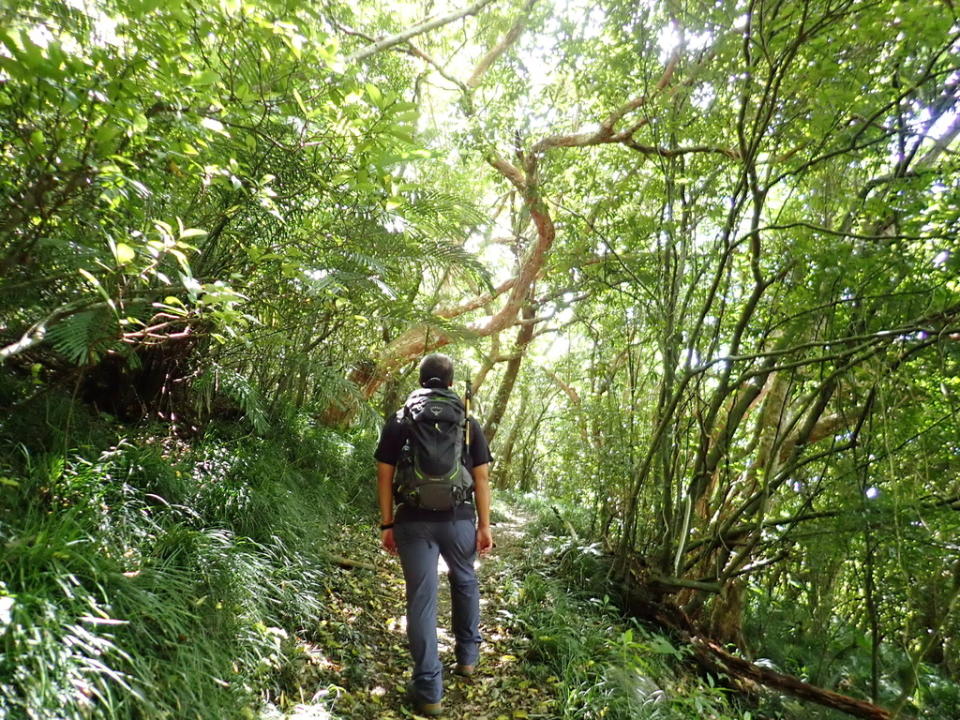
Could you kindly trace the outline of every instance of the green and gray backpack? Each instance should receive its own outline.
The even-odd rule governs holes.
[[[468,414],[456,392],[446,388],[422,388],[412,392],[398,414],[405,438],[394,479],[394,494],[399,501],[416,508],[437,511],[449,510],[469,500],[473,487],[472,475],[463,463]]]

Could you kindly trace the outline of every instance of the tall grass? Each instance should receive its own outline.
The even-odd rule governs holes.
[[[355,513],[369,462],[369,441],[313,428],[308,421],[282,427],[273,438],[257,438],[222,428],[192,446],[170,444],[154,431],[123,439],[88,418],[83,441],[68,452],[51,424],[33,417],[20,426],[42,429],[28,442],[8,424],[0,434],[0,720],[88,720],[92,718],[228,718],[253,716],[252,708],[282,691],[293,647],[291,636],[315,624],[323,608],[325,567],[316,550],[347,516]]]

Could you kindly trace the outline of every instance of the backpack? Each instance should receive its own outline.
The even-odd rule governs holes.
[[[423,388],[413,391],[398,414],[405,438],[394,479],[394,494],[399,501],[416,508],[437,511],[450,510],[468,500],[473,488],[472,475],[463,463],[465,433],[468,421],[464,405],[455,392],[446,388]]]

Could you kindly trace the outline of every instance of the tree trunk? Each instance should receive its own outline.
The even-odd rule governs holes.
[[[513,455],[520,432],[525,423],[527,403],[522,401],[521,407],[511,426],[510,431],[504,444],[502,453],[494,468],[494,486],[499,489],[507,489],[517,483],[510,483],[513,473]]]
[[[511,358],[508,362],[490,413],[483,430],[487,440],[490,444],[496,434],[504,415],[516,382],[526,349],[533,337],[535,310],[531,303],[523,306],[522,317],[525,322],[521,326],[518,333]]]

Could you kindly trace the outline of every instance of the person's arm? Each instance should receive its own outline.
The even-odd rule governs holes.
[[[392,525],[394,521],[393,504],[393,478],[396,466],[377,461],[377,481],[378,501],[382,525]],[[381,531],[381,542],[383,547],[388,553],[396,555],[397,551],[392,527]]]
[[[474,480],[474,495],[478,521],[477,530],[477,549],[480,554],[485,554],[493,547],[493,542],[490,521],[490,497],[489,474],[489,462],[473,467],[471,472]]]

